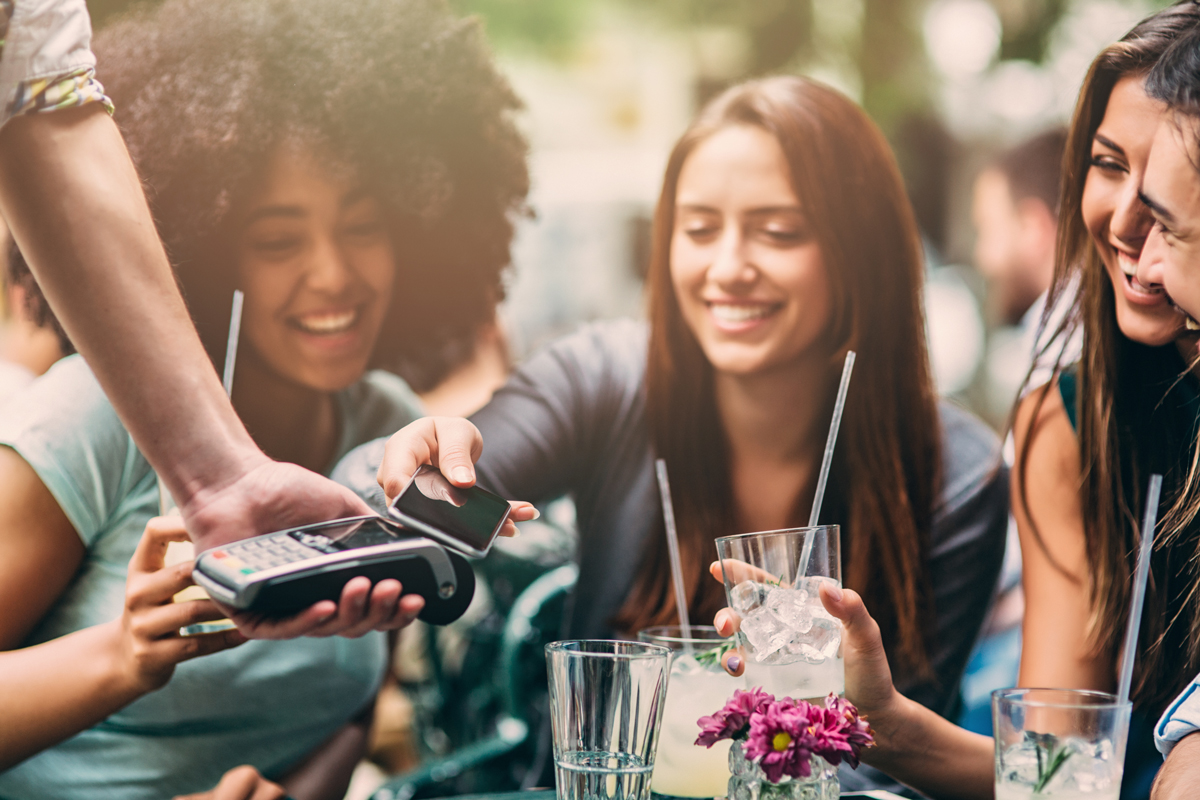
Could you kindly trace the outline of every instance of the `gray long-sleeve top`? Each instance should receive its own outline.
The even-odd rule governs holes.
[[[570,638],[606,638],[614,635],[607,621],[619,610],[631,588],[648,536],[661,534],[661,514],[645,410],[644,376],[647,346],[647,326],[630,320],[590,325],[550,345],[521,366],[490,402],[470,419],[480,429],[485,447],[477,465],[479,483],[505,497],[536,502],[570,494],[575,502],[580,540],[578,558],[580,571],[567,626]],[[930,657],[935,679],[898,684],[899,691],[943,715],[951,713],[957,701],[959,681],[991,601],[1003,558],[1008,514],[1008,475],[1000,460],[999,442],[990,429],[966,412],[944,401],[939,407],[944,479],[931,530],[930,567],[936,612]],[[382,443],[372,443],[349,455],[333,475],[378,505],[381,499],[373,480],[382,452]],[[863,765],[856,774],[842,769],[843,788],[898,788],[882,775]]]

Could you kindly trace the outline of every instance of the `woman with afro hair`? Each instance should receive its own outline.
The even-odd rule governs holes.
[[[214,362],[222,363],[233,290],[246,293],[232,403],[266,454],[325,474],[352,447],[400,428],[422,412],[402,374],[422,389],[434,384],[466,356],[500,300],[515,216],[525,211],[527,146],[510,117],[520,104],[494,66],[476,22],[454,18],[441,0],[173,0],[105,27],[94,41],[100,68],[194,322]],[[341,796],[365,743],[364,709],[369,711],[386,666],[386,639],[371,628],[410,621],[422,604],[394,581],[348,586],[339,607],[389,595],[395,619],[367,618],[350,636],[247,642],[237,631],[183,639],[179,626],[223,615],[210,601],[170,602],[190,582],[190,566],[163,567],[167,542],[187,536],[178,520],[158,519],[156,479],[80,357],[72,355],[7,404],[0,423],[0,676],[8,697],[0,700],[0,797],[158,798],[211,788],[230,767],[248,763],[299,799]],[[325,601],[302,613],[306,625],[328,618],[332,633],[337,608]]]

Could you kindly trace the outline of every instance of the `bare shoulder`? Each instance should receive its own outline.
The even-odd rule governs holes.
[[[1048,556],[1047,563],[1059,565],[1078,577],[1086,567],[1083,518],[1080,492],[1082,483],[1080,444],[1056,384],[1052,383],[1034,390],[1019,403],[1014,424],[1014,440],[1016,451],[1011,493],[1012,509],[1021,539],[1026,571],[1035,568],[1037,563]]]
[[[1016,455],[1015,462],[1019,471],[1023,458],[1027,458],[1031,478],[1040,473],[1045,477],[1055,477],[1056,483],[1065,479],[1072,485],[1074,491],[1078,491],[1080,467],[1079,439],[1066,409],[1056,380],[1032,391],[1019,401],[1014,419],[1013,432]]]
[[[54,603],[70,582],[86,552],[83,543],[57,502],[33,469],[18,453],[6,446],[0,446],[0,607],[6,610],[0,620],[0,651],[17,646]]]

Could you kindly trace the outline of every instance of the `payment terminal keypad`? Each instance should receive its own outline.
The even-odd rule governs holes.
[[[214,552],[213,556],[221,566],[248,575],[254,572],[318,557],[328,552],[337,552],[337,548],[331,547],[327,538],[318,534],[299,533],[294,536],[285,533],[273,536],[236,543]]]

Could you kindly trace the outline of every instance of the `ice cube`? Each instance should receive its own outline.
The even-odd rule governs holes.
[[[1110,790],[1114,784],[1114,778],[1120,779],[1115,770],[1119,768],[1114,762],[1115,754],[1111,741],[1103,740],[1095,744],[1080,739],[1068,739],[1064,745],[1072,750],[1072,755],[1062,765],[1059,772],[1064,781],[1068,781],[1081,792],[1102,792]],[[1057,783],[1060,775],[1056,775],[1052,783]]]
[[[810,595],[804,590],[795,590],[776,587],[771,589],[766,598],[764,606],[773,613],[780,622],[793,632],[805,633],[812,627],[813,610],[808,601]]]
[[[793,635],[766,607],[759,607],[750,612],[742,620],[740,630],[754,651],[753,655],[756,661],[763,662],[770,656],[783,649]]]
[[[1037,783],[1039,771],[1038,749],[1036,742],[1027,738],[1004,751],[1001,760],[1001,776],[1004,782],[1027,786],[1032,786]]]
[[[814,615],[808,631],[793,634],[786,647],[786,652],[812,664],[819,664],[836,656],[841,642],[841,629],[837,621],[825,615],[819,616]]]
[[[770,588],[765,584],[753,581],[745,581],[736,585],[730,592],[732,608],[740,614],[744,615],[761,605],[764,597]]]

